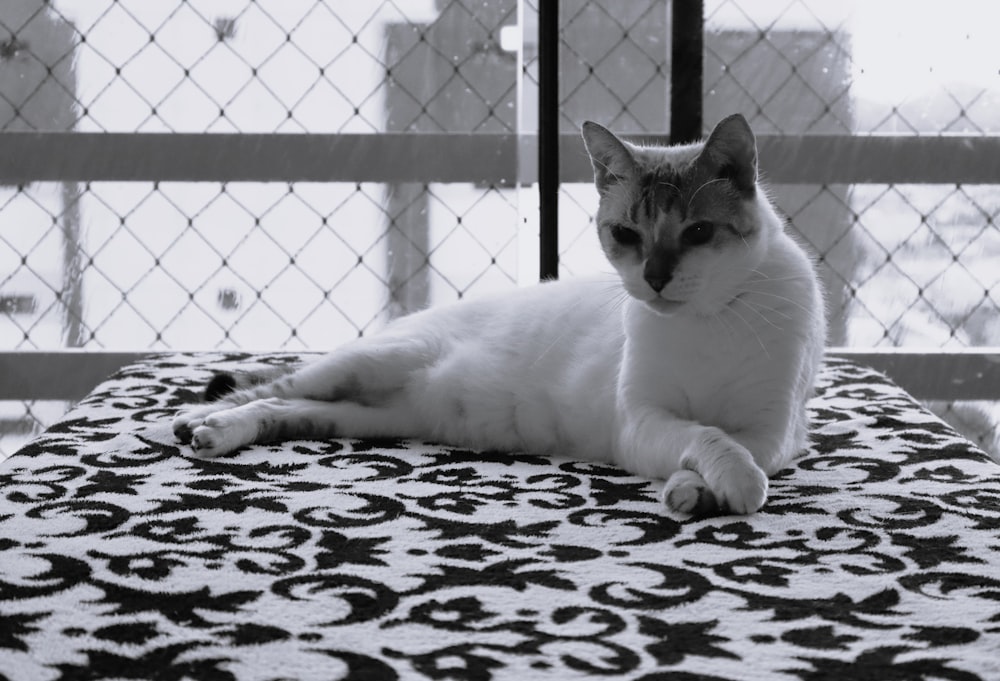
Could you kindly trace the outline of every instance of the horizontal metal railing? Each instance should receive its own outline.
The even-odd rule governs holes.
[[[37,181],[290,181],[531,183],[537,180],[533,152],[538,142],[534,136],[502,134],[374,134],[366,135],[41,133],[0,133],[0,184],[26,184]],[[1000,137],[966,136],[759,136],[759,158],[767,181],[777,184],[925,183],[930,184],[1000,184]],[[1000,349],[940,350],[863,350],[839,348],[830,353],[854,358],[884,371],[916,397],[947,400],[1000,398]],[[76,400],[117,368],[148,353],[67,350],[43,351],[0,351],[0,400]],[[561,182],[590,182],[591,168],[578,134],[560,135]],[[663,143],[664,137],[648,136],[634,139]]]
[[[193,182],[280,181],[533,183],[538,179],[534,161],[536,135],[444,133],[324,134],[52,133],[0,133],[0,184],[25,184],[36,181],[184,181]],[[765,179],[773,184],[989,184],[1000,183],[1000,136],[792,135],[759,135],[758,155]],[[592,168],[578,133],[560,134],[560,182],[588,182],[592,177]],[[665,136],[628,136],[636,142],[667,143]]]
[[[509,183],[517,178],[518,139],[516,135],[447,133],[323,134],[48,133],[0,133],[0,183],[19,184],[33,181],[292,182],[476,182]]]

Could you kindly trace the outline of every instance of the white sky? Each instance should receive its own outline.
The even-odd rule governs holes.
[[[965,84],[988,89],[997,89],[1000,84],[1000,41],[996,35],[1000,23],[1000,3],[983,0],[950,0],[946,3],[924,3],[900,0],[878,0],[857,3],[852,21],[855,72],[852,90],[855,97],[895,103],[911,93],[937,89],[946,84]]]
[[[1000,21],[1000,3],[995,0],[953,0],[937,5],[905,0],[709,0],[706,9],[708,29],[743,29],[845,28],[850,32],[853,55],[852,96],[857,99],[892,104],[957,83],[980,89],[1000,90],[1000,40],[996,35]],[[376,20],[366,26],[365,42],[381,38],[381,19],[399,19],[402,12],[410,21],[429,21],[435,13],[433,0],[398,0],[375,12],[376,4],[351,0],[328,0],[328,5],[347,26],[358,27],[366,23],[374,12]],[[59,0],[57,7],[75,20],[83,31],[108,9],[109,3],[90,0]],[[151,28],[160,24],[169,13],[173,3],[121,0],[121,5]],[[285,16],[291,26],[315,0],[263,0],[259,6],[282,23]],[[245,5],[245,0],[189,0],[189,5],[206,16],[236,15]],[[211,39],[202,26],[187,37],[192,49],[203,50],[202,41]],[[382,74],[362,68],[347,80],[372,80],[372,88]],[[240,48],[249,56],[255,51],[251,43]],[[81,82],[81,90],[85,100],[89,83]],[[309,36],[300,29],[296,38],[303,41]],[[131,27],[128,20],[120,28],[127,31]],[[85,82],[88,69],[83,67],[81,74]],[[259,45],[260,51],[272,49],[267,45]],[[377,53],[377,44],[368,47]],[[94,83],[98,91],[105,85]]]
[[[995,0],[950,0],[944,3],[929,3],[912,0],[752,0],[709,0],[706,7],[707,24],[710,29],[756,28],[807,29],[844,27],[850,30],[854,70],[851,91],[855,98],[887,103],[897,103],[908,97],[940,89],[942,85],[964,84],[987,89],[1000,89],[1000,3]]]

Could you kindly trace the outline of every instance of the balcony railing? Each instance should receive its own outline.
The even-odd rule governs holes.
[[[84,133],[0,133],[0,183],[25,184],[36,181],[173,181],[206,182],[248,181],[267,182],[324,181],[379,182],[476,182],[496,185],[535,181],[528,164],[519,164],[520,154],[532,154],[537,138],[504,134],[227,135],[197,134],[90,134]],[[784,184],[860,184],[865,183],[1000,184],[1000,137],[810,136],[761,136],[758,141],[761,165],[770,182]],[[919,398],[939,400],[1000,400],[1000,348],[975,348],[953,351],[930,349],[864,349],[832,348],[833,354],[853,357],[886,372]],[[69,351],[0,351],[0,400],[74,400],[117,367],[147,352]],[[561,182],[589,182],[592,171],[578,135],[560,135]],[[641,139],[663,142],[663,138],[647,136]]]

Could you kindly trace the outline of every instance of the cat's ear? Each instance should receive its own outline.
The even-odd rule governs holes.
[[[619,138],[602,126],[591,121],[585,121],[582,127],[582,133],[585,145],[593,165],[597,190],[602,194],[612,185],[628,181],[634,174],[636,166],[635,160],[631,152]]]
[[[749,194],[754,193],[757,177],[757,153],[755,136],[745,118],[740,114],[734,114],[719,122],[705,143],[704,147],[696,162],[707,175],[716,178],[725,178],[731,180],[741,192]]]

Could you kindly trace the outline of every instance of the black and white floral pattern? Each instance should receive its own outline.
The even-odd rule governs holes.
[[[656,499],[657,485],[606,465],[496,453],[483,454],[406,441],[328,441],[256,446],[217,460],[199,460],[174,440],[169,424],[176,407],[195,398],[213,369],[293,361],[294,355],[164,355],[126,368],[107,381],[34,442],[0,465],[0,679],[156,678],[161,679],[564,679],[609,677],[651,680],[1000,679],[1000,467],[879,374],[843,361],[828,361],[811,407],[815,422],[810,451],[772,481],[770,499],[760,514],[685,522],[667,516]]]

